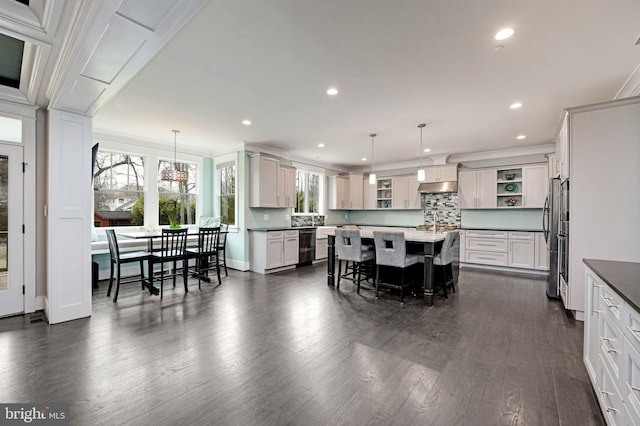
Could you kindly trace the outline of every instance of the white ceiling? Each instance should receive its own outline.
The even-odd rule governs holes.
[[[419,156],[419,122],[426,122],[423,145],[432,149],[430,155],[454,154],[540,145],[551,143],[562,108],[613,99],[640,61],[640,46],[634,45],[640,35],[640,0],[506,0],[502,1],[426,0],[218,0],[209,2],[119,93],[94,116],[94,130],[171,143],[174,128],[181,130],[177,144],[215,154],[225,153],[243,141],[261,144],[285,151],[291,156],[344,167],[363,166],[362,156],[371,157],[371,133],[376,132],[375,164],[416,160]],[[497,30],[508,26],[515,29],[514,36],[500,43],[492,39]],[[333,98],[324,92],[333,85],[341,92]],[[525,105],[519,110],[509,110],[509,105],[517,100]],[[246,117],[254,123],[248,128],[240,123]],[[526,140],[515,140],[518,134],[526,134]],[[505,48],[493,50],[498,43]]]

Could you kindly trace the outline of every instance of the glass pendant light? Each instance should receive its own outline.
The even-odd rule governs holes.
[[[369,135],[371,138],[371,172],[369,176],[369,184],[373,184],[372,185],[376,184],[376,176],[374,172],[374,138],[378,135],[374,133],[373,133]]]
[[[421,123],[416,127],[420,128],[420,162],[419,167],[417,173],[417,179],[420,183],[425,181],[425,170],[422,166],[423,141],[423,129],[426,125],[425,123]]]

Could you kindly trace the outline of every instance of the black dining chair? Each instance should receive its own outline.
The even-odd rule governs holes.
[[[146,251],[140,251],[120,253],[117,237],[113,229],[107,229],[106,231],[110,254],[110,277],[109,286],[107,292],[108,298],[111,294],[114,278],[114,272],[116,275],[116,284],[113,302],[117,302],[119,292],[120,284],[140,281],[144,290],[145,285],[144,280],[144,269],[143,262],[149,259],[150,253]],[[140,273],[123,281],[121,278],[121,264],[139,262]]]
[[[163,297],[163,284],[165,277],[165,272],[164,264],[167,262],[172,262],[172,267],[171,272],[166,277],[173,278],[173,287],[175,287],[177,276],[181,273],[183,277],[185,292],[188,292],[187,279],[187,275],[188,271],[186,253],[187,234],[188,228],[174,229],[163,228],[161,236],[161,250],[152,252],[149,258],[149,285],[151,290],[153,284],[154,276],[153,269],[155,264],[160,264],[160,296]],[[177,266],[178,261],[182,262],[182,269],[179,274]]]
[[[218,244],[220,232],[220,227],[208,228],[200,227],[198,234],[198,246],[187,248],[186,253],[187,258],[186,263],[190,259],[195,259],[194,274],[197,275],[199,288],[201,288],[201,281],[204,279],[209,281],[208,272],[214,269],[216,270],[218,281],[218,285],[221,285],[220,266],[218,251]]]
[[[220,230],[218,244],[218,256],[220,256],[222,252],[222,265],[225,271],[225,276],[228,276],[227,264],[226,259],[226,243],[228,232],[228,224],[220,223]]]

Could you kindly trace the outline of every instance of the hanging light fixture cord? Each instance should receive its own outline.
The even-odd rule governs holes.
[[[373,133],[369,135],[372,139],[371,146],[372,153],[371,158],[372,158],[371,167],[371,172],[373,175],[374,167],[374,139],[377,135]]]
[[[174,162],[173,166],[175,171],[179,170],[177,168],[177,134],[181,131],[175,129],[171,131],[174,133]]]
[[[426,125],[425,123],[421,123],[416,127],[420,128],[420,163],[422,163],[423,145],[423,129]]]

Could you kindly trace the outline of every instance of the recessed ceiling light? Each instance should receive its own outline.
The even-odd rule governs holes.
[[[510,28],[504,28],[497,32],[494,38],[497,40],[504,40],[512,36],[514,32],[514,30]]]
[[[319,143],[317,146],[320,148],[322,148],[326,146],[322,143]]]
[[[504,45],[498,45],[494,46],[493,50],[495,51],[499,51],[503,49],[504,47]]]
[[[517,109],[522,107],[522,103],[518,102],[514,102],[516,103],[512,103],[510,106],[511,109]]]
[[[250,120],[246,119],[242,121],[242,124],[246,126],[248,126],[252,124],[252,122]]]
[[[428,148],[426,148],[422,151],[426,152],[430,152],[432,150]]]
[[[335,88],[330,88],[325,92],[329,95],[333,96],[338,94],[338,90]]]
[[[364,162],[365,161],[367,161],[367,159],[368,158],[364,157],[360,160]]]
[[[525,139],[526,137],[527,136],[520,134],[522,135],[518,135],[516,138],[519,140]]]

